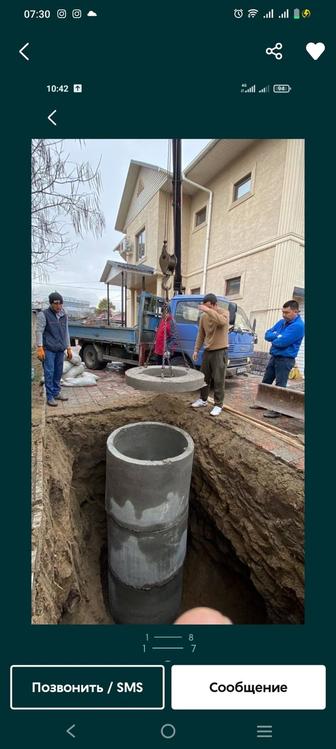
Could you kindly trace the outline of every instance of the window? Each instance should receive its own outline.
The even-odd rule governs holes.
[[[237,295],[240,293],[241,277],[240,275],[239,277],[237,277],[231,278],[226,280],[226,295]]]
[[[233,200],[236,201],[251,192],[252,186],[252,174],[250,173],[242,179],[238,181],[238,182],[234,184],[234,191]]]
[[[201,313],[199,309],[199,301],[187,301],[183,302],[178,302],[176,306],[175,319],[177,323],[189,323],[198,324]],[[218,306],[228,310],[228,303],[218,299]]]
[[[206,206],[204,206],[204,207],[195,213],[195,228],[200,225],[206,222]]]
[[[143,228],[136,236],[136,259],[139,260],[143,259],[145,256],[145,228]]]
[[[200,293],[200,287],[196,287],[198,288],[192,288],[190,291],[191,295],[199,295]]]
[[[250,332],[252,331],[251,325],[245,313],[242,308],[238,307],[237,307],[235,323],[234,328],[235,331]]]
[[[144,303],[144,313],[148,313],[156,315],[158,315],[162,314],[162,304],[160,304],[160,299],[154,295],[145,298]]]
[[[175,316],[176,322],[185,323],[198,323],[200,312],[198,308],[199,302],[190,302],[178,302],[176,308]]]
[[[228,303],[221,300],[218,300],[218,306],[223,309],[229,310],[229,305]]]

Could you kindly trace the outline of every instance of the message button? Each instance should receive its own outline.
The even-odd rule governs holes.
[[[326,709],[326,670],[324,665],[174,665],[172,669],[171,690],[172,708],[176,710],[318,710]]]

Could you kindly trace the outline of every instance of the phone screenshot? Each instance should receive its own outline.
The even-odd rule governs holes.
[[[42,748],[105,746],[250,749],[265,744],[276,749],[333,745],[333,613],[333,435],[326,418],[332,415],[332,290],[334,113],[331,98],[335,52],[332,7],[323,1],[304,7],[172,4],[168,7],[97,4],[28,7],[19,2],[5,10],[4,177],[3,181],[4,253],[3,477],[3,596],[2,716],[7,746]]]

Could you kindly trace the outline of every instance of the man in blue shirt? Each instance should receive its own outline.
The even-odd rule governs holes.
[[[286,387],[289,374],[295,363],[295,359],[298,353],[304,334],[304,323],[300,316],[298,303],[294,300],[290,300],[284,303],[282,311],[282,319],[277,322],[274,326],[265,332],[265,340],[271,342],[270,357],[262,382],[268,384],[273,384],[275,379],[275,386]],[[264,415],[267,418],[274,418],[281,415],[274,411],[266,411]]]

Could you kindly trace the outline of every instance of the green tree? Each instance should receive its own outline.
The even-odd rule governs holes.
[[[108,307],[108,302],[107,298],[102,298],[99,302],[96,309],[98,313],[103,311],[107,311]],[[111,301],[109,306],[110,310],[111,311],[115,310],[115,306]]]

